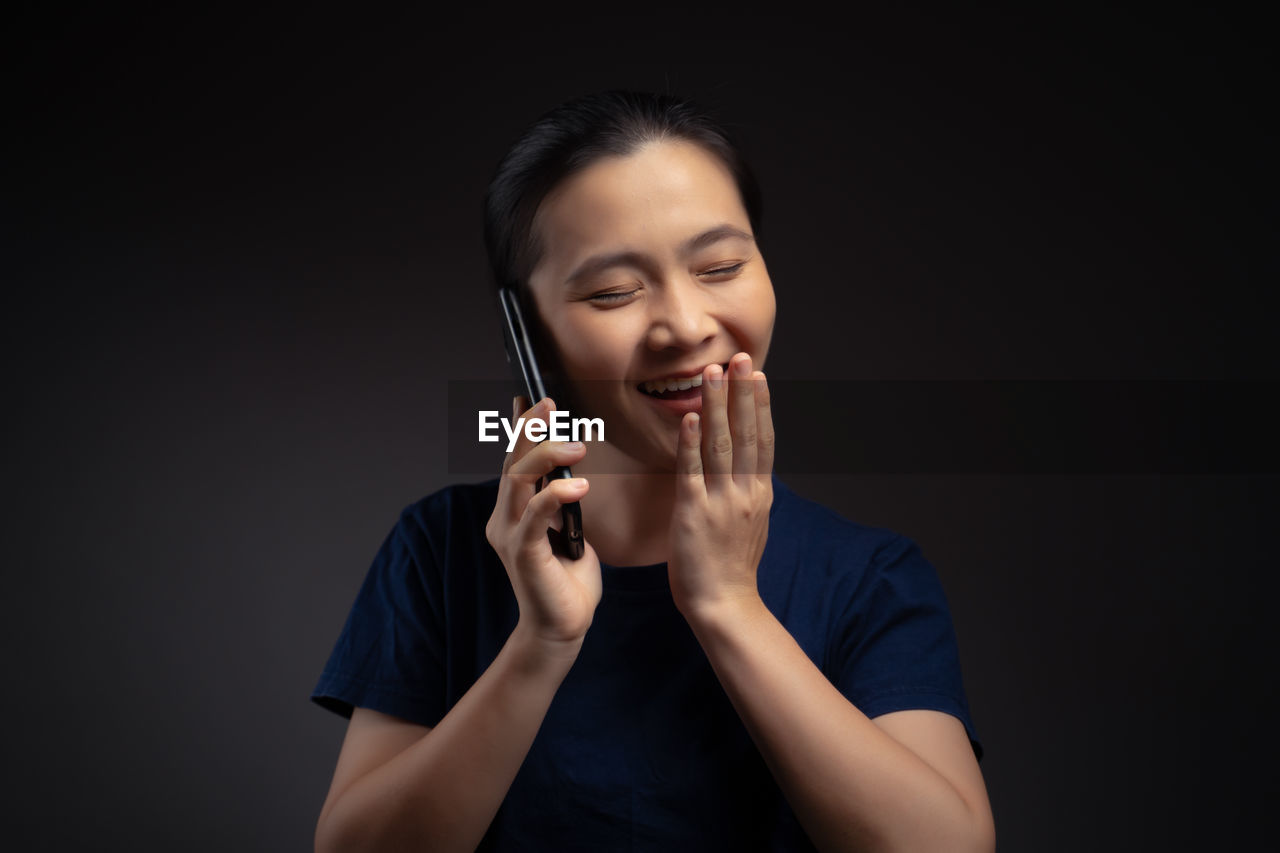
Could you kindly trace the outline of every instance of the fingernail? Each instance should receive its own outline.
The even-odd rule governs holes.
[[[750,375],[751,371],[751,363],[750,358],[744,358],[733,363],[732,366],[736,376],[744,378]]]
[[[573,489],[580,489],[585,487],[587,482],[585,478],[571,478],[568,482]]]
[[[713,365],[710,369],[710,373],[708,381],[713,389],[719,390],[721,386],[723,373],[719,365]]]
[[[687,422],[687,428],[690,433],[697,434],[700,424],[700,416],[696,413],[692,413]]]
[[[584,443],[580,441],[570,441],[564,443],[564,448],[569,451],[577,451],[583,449]]]

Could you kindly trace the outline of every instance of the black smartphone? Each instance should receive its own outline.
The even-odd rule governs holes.
[[[504,320],[504,338],[508,361],[512,363],[516,378],[531,406],[548,395],[546,383],[539,368],[532,339],[522,316],[516,294],[508,288],[500,288],[499,294]],[[580,502],[576,501],[562,506],[562,525],[559,538],[562,552],[572,559],[579,559],[584,554],[584,543]],[[573,476],[569,467],[561,466],[554,469],[547,478],[569,479]]]

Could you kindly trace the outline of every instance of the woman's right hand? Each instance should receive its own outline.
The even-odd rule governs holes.
[[[495,508],[486,526],[486,536],[508,572],[519,606],[519,630],[556,648],[567,648],[576,654],[602,595],[601,570],[598,556],[588,541],[584,543],[584,554],[577,561],[553,552],[547,533],[548,528],[561,528],[561,506],[581,499],[590,487],[584,478],[552,479],[539,491],[536,484],[556,467],[572,465],[584,459],[587,450],[582,442],[530,441],[522,430],[517,442],[504,461]],[[548,422],[555,405],[548,397],[522,414],[526,421],[535,417]],[[520,397],[514,407],[517,413],[524,398]]]

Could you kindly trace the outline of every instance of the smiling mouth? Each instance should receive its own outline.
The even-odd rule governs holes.
[[[699,373],[690,377],[671,378],[645,381],[636,386],[637,390],[650,396],[665,399],[681,399],[700,395],[700,388],[703,382],[703,373]],[[722,371],[727,374],[728,364],[721,364]]]

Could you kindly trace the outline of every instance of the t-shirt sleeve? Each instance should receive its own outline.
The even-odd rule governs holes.
[[[427,726],[435,726],[445,714],[445,639],[441,579],[430,549],[423,540],[424,534],[406,512],[387,537],[373,561],[331,655],[310,698],[319,705],[349,718],[354,707],[368,708]]]
[[[912,540],[895,535],[875,551],[854,593],[849,599],[836,636],[835,686],[869,718],[896,711],[919,709],[942,711],[958,718],[964,725],[977,756],[981,758],[982,748],[972,720],[963,684],[957,642],[946,598],[935,569]]]

